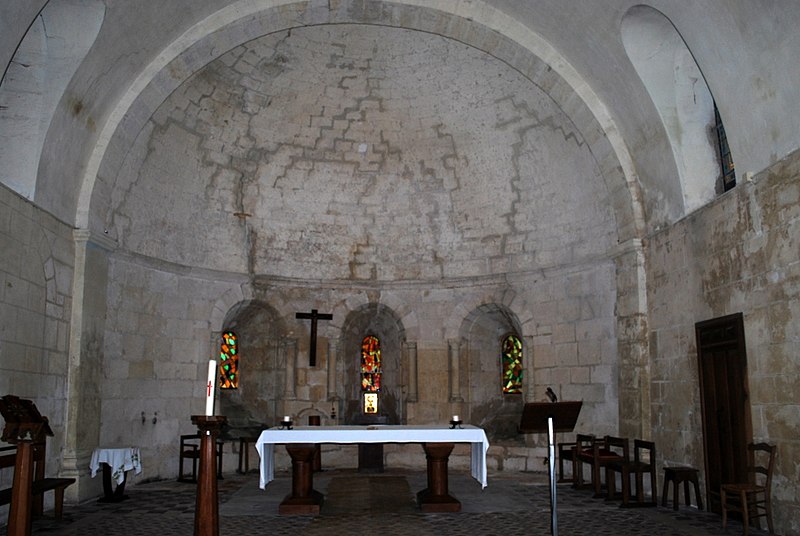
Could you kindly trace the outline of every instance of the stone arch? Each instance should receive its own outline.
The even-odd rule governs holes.
[[[361,342],[366,335],[375,335],[380,339],[383,358],[383,385],[381,390],[379,414],[390,424],[402,424],[406,422],[407,415],[406,404],[406,388],[408,384],[408,366],[405,362],[403,349],[406,341],[406,331],[398,314],[392,309],[380,303],[367,303],[353,310],[348,314],[342,327],[339,347],[340,351],[339,360],[343,374],[343,421],[348,424],[358,422],[361,418],[359,371]]]
[[[463,338],[464,321],[486,304],[498,304],[510,310],[525,310],[514,306],[521,298],[511,286],[503,284],[498,286],[488,286],[471,295],[471,299],[461,299],[452,305],[452,309],[447,317],[443,319],[443,335],[445,339]]]
[[[461,362],[465,370],[462,376],[462,382],[466,383],[467,389],[461,391],[469,393],[469,397],[465,402],[470,422],[485,429],[490,440],[511,441],[521,441],[517,428],[525,399],[521,394],[503,395],[501,388],[501,364],[500,360],[501,342],[510,333],[523,340],[522,326],[516,314],[504,304],[492,302],[481,305],[473,310],[464,318],[459,331]],[[528,350],[523,344],[523,355]]]
[[[241,306],[242,303],[248,303],[252,301],[250,296],[246,295],[242,287],[234,287],[229,289],[213,304],[209,320],[212,332],[216,334],[220,333],[223,328],[226,321],[231,312]]]

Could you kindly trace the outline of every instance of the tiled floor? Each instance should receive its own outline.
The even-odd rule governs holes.
[[[227,475],[219,483],[220,535],[350,535],[379,533],[383,536],[470,535],[550,535],[550,498],[545,475],[524,473],[490,475],[488,487],[484,489],[466,474],[451,471],[449,491],[462,502],[462,511],[454,514],[424,514],[415,507],[415,493],[426,486],[425,472],[391,470],[381,474],[367,475],[345,470],[333,470],[315,474],[313,487],[326,495],[320,516],[278,516],[277,505],[291,489],[290,475],[282,473],[264,490],[258,489],[258,474]],[[48,517],[34,521],[33,534],[59,536],[93,534],[113,536],[193,535],[196,488],[193,484],[162,481],[129,486],[129,500],[115,504],[90,502],[79,506],[65,506],[64,520],[58,522]],[[565,484],[557,486],[557,521],[559,535],[628,535],[663,536],[742,534],[742,525],[732,521],[724,532],[718,515],[683,506],[676,512],[671,507],[620,508],[617,503],[594,499],[589,491],[578,491]],[[751,534],[760,535],[767,531],[751,530]]]

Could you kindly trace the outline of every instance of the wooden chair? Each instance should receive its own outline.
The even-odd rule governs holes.
[[[618,495],[616,491],[616,473],[619,473],[621,478],[622,498],[624,503],[629,501],[630,493],[630,461],[629,442],[627,438],[623,438],[606,436],[605,443],[609,458],[605,465],[605,475],[607,491],[607,499],[612,500],[617,499]]]
[[[657,506],[656,477],[656,451],[654,442],[634,439],[633,457],[632,461],[626,452],[623,453],[623,460],[612,461],[606,466],[608,489],[608,499],[616,498],[615,489],[615,473],[620,473],[622,486],[622,507]],[[650,500],[646,502],[644,491],[644,474],[650,474]],[[631,476],[635,477],[635,501],[631,500],[634,498],[631,492]]]
[[[583,469],[583,464],[588,464],[592,467],[591,480],[591,486],[594,491],[594,497],[602,497],[601,468],[605,468],[608,463],[621,460],[621,455],[613,451],[609,450],[608,445],[609,439],[616,440],[613,436],[605,436],[601,441],[591,435],[578,434],[576,437],[576,445],[573,465],[576,483],[575,481],[574,486],[579,488],[584,486]]]
[[[573,487],[578,488],[585,487],[583,475],[583,466],[584,460],[590,464],[592,463],[593,449],[594,445],[597,440],[595,436],[591,434],[583,434],[577,433],[575,444],[573,447],[572,461],[573,467]]]
[[[574,482],[575,478],[574,470],[569,477],[565,477],[564,465],[565,461],[572,465],[573,465],[576,442],[562,442],[557,444],[558,466],[558,483],[569,482]]]
[[[239,440],[238,467],[237,472],[241,474],[246,474],[249,470],[250,448],[257,443],[259,436],[241,436]]]
[[[180,437],[179,470],[178,482],[197,482],[197,467],[200,456],[200,447],[201,437],[199,431],[198,433],[182,435]],[[222,472],[224,441],[218,438],[216,444],[217,464],[218,468],[217,477],[219,480],[223,479]],[[192,459],[192,472],[191,477],[184,476],[184,459]]]
[[[630,470],[631,474],[635,475],[636,481],[636,503],[630,503],[624,506],[657,506],[656,454],[656,448],[654,442],[637,439],[634,442],[634,459],[631,463]],[[651,501],[645,501],[644,490],[644,475],[649,473],[650,479],[651,497]]]
[[[728,511],[735,511],[741,513],[745,536],[749,533],[749,523],[759,517],[766,517],[770,535],[774,533],[771,506],[771,486],[777,447],[764,443],[752,444],[748,445],[750,460],[747,470],[751,482],[744,483],[727,483],[720,486],[723,530],[726,528]]]

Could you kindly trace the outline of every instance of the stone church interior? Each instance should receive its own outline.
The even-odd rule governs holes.
[[[321,425],[446,425],[453,415],[487,432],[489,472],[546,472],[547,437],[517,430],[526,403],[547,401],[548,387],[562,401],[583,401],[574,432],[559,434],[558,441],[574,441],[578,433],[653,441],[658,447],[658,490],[667,465],[697,467],[702,497],[712,511],[720,511],[720,485],[740,476],[750,442],[777,447],[770,495],[776,533],[800,533],[800,299],[800,4],[789,0],[434,0],[169,0],[5,0],[0,9],[0,394],[33,400],[54,434],[47,439],[47,472],[76,481],[64,490],[66,506],[97,497],[101,484],[89,474],[90,459],[97,445],[138,445],[146,479],[177,479],[179,437],[196,431],[191,416],[205,414],[208,361],[216,362],[214,413],[226,417],[224,471],[234,471],[241,439],[290,418],[298,424],[317,418]],[[380,461],[391,467],[420,467],[419,445],[386,444]],[[325,461],[333,467],[356,467],[355,445],[325,445]],[[449,464],[469,468],[469,456],[456,449]],[[290,466],[289,456],[276,449],[276,465]],[[1,471],[0,488],[11,487],[10,471]],[[0,506],[0,526],[8,519],[9,506]]]

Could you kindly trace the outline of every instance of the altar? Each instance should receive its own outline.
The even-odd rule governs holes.
[[[426,454],[428,478],[428,487],[417,494],[420,509],[427,512],[454,512],[460,510],[460,502],[448,493],[447,462],[455,443],[471,443],[471,475],[485,488],[487,484],[486,456],[489,444],[484,430],[471,425],[455,428],[440,426],[376,425],[371,426],[326,426],[322,427],[302,426],[291,429],[281,428],[271,428],[263,431],[255,445],[260,457],[260,486],[263,490],[274,478],[274,445],[285,444],[292,461],[292,493],[285,498],[278,509],[280,514],[318,514],[323,499],[322,495],[313,489],[313,470],[311,466],[315,446],[324,443],[346,444],[367,443],[420,443]]]

